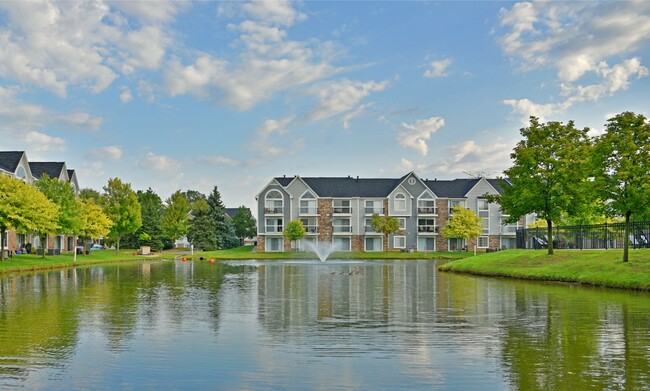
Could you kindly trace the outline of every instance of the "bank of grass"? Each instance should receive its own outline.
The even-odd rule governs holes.
[[[194,259],[212,259],[219,260],[234,259],[238,260],[245,259],[263,260],[270,259],[316,259],[315,253],[309,252],[263,252],[253,251],[253,246],[243,246],[232,249],[204,252],[199,252],[192,255],[186,254],[182,256],[189,260]],[[465,258],[471,254],[466,253],[452,252],[415,252],[411,253],[407,252],[389,251],[391,252],[335,252],[328,258],[343,259],[444,259],[449,260]]]
[[[641,290],[650,290],[650,250],[646,249],[629,250],[629,262],[622,262],[622,250],[555,250],[555,254],[549,256],[545,250],[509,250],[492,253],[487,253],[448,263],[441,266],[438,270],[488,276],[550,281],[570,282],[608,287]]]
[[[11,258],[7,258],[2,262],[0,262],[0,274],[16,272],[55,269],[87,265],[101,264],[148,259],[160,259],[161,256],[153,256],[149,257],[134,255],[134,250],[122,250],[118,253],[114,250],[100,250],[94,251],[88,255],[77,255],[76,262],[74,260],[74,254],[49,255],[44,258],[40,255],[31,255],[25,254],[15,255]]]

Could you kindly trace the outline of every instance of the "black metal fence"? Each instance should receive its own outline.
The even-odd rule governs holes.
[[[554,227],[552,231],[552,237],[554,248],[563,249],[610,249],[623,248],[625,241],[625,223],[614,223],[612,224],[569,226],[562,226]],[[548,239],[547,227],[518,229],[516,233],[516,247],[523,249],[546,249],[548,245]],[[631,248],[650,248],[650,220],[641,222],[631,222],[628,240]]]

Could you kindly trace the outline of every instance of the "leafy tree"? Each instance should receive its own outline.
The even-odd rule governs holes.
[[[384,251],[388,251],[388,241],[389,235],[399,232],[401,230],[399,221],[396,217],[388,216],[381,216],[375,213],[373,215],[370,223],[375,232],[383,233],[384,239]]]
[[[252,215],[250,209],[244,206],[240,206],[237,212],[233,217],[233,222],[235,229],[236,236],[239,238],[241,244],[243,244],[244,239],[248,237],[249,238],[255,237],[257,233],[256,222],[255,218]]]
[[[59,206],[59,212],[57,222],[58,227],[54,232],[59,235],[72,235],[78,232],[81,221],[81,217],[76,195],[73,187],[66,181],[61,181],[57,178],[50,178],[46,173],[36,182],[36,186],[46,197]],[[53,232],[39,231],[39,234],[43,248],[46,242],[48,234]],[[45,247],[42,255],[45,257]]]
[[[602,202],[604,212],[609,216],[623,215],[625,219],[625,237],[623,259],[624,263],[628,261],[629,236],[629,224],[631,216],[638,214],[647,214],[650,208],[650,124],[643,115],[637,115],[631,112],[624,112],[609,119],[606,125],[605,133],[596,140],[594,149],[593,158],[595,173],[594,184],[597,194]]]
[[[81,221],[79,228],[78,234],[84,244],[84,254],[87,249],[86,244],[89,239],[97,239],[108,235],[113,224],[113,223],[103,211],[101,207],[92,199],[82,199],[79,204],[80,209]]]
[[[7,230],[11,229],[22,232],[53,232],[58,228],[57,221],[60,207],[51,201],[33,185],[25,183],[18,179],[11,178],[5,175],[0,175],[0,248],[4,248],[5,245],[4,240]],[[0,261],[4,261],[4,252],[0,250]]]
[[[79,195],[80,198],[85,200],[90,199],[91,199],[98,205],[102,204],[101,203],[101,194],[97,191],[93,189],[89,188],[85,188],[80,190]]]
[[[302,239],[306,236],[306,231],[304,226],[301,220],[297,219],[295,220],[289,221],[284,229],[283,236],[292,242]]]
[[[503,192],[499,195],[487,197],[490,202],[498,202],[503,210],[510,215],[507,222],[514,223],[526,214],[535,213],[547,222],[548,254],[553,254],[552,228],[554,221],[558,221],[565,215],[572,216],[581,214],[590,203],[589,160],[591,146],[590,140],[587,134],[588,128],[577,129],[571,120],[565,125],[560,122],[539,123],[537,117],[530,117],[530,127],[520,129],[523,139],[516,145],[511,156],[514,165],[503,172],[509,181],[502,181]]]
[[[213,221],[210,216],[210,207],[205,199],[198,199],[194,204],[191,212],[192,216],[191,223],[187,235],[189,241],[194,247],[206,251],[217,250],[216,232]]]
[[[173,241],[187,235],[190,225],[189,215],[190,209],[190,204],[185,195],[179,190],[170,196],[165,202],[162,221],[162,228],[165,235]]]
[[[473,211],[465,208],[461,205],[458,205],[453,208],[453,213],[446,226],[441,229],[441,233],[446,239],[454,238],[466,240],[480,236],[482,232],[482,218],[478,217]]]
[[[225,207],[221,199],[221,196],[216,185],[210,194],[207,198],[207,202],[210,208],[209,215],[213,223],[215,229],[216,243],[218,249],[224,248],[228,233],[226,219]]]
[[[141,208],[136,193],[131,189],[131,185],[127,183],[123,183],[119,178],[110,178],[107,185],[103,187],[104,193],[102,197],[102,205],[105,213],[114,224],[111,228],[109,236],[115,240],[117,253],[119,253],[121,238],[126,234],[133,233],[142,225]]]
[[[195,190],[187,190],[184,194],[187,200],[190,205],[190,209],[192,209],[194,205],[194,203],[200,200],[201,199],[205,200],[206,199],[205,195]]]

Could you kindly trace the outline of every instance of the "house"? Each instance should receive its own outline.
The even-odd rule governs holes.
[[[525,226],[525,218],[514,224],[503,225],[508,216],[503,214],[498,204],[488,202],[485,194],[499,194],[503,191],[497,179],[475,178],[447,180],[431,180],[419,178],[413,171],[400,178],[306,177],[275,177],[257,195],[258,251],[289,251],[292,243],[283,237],[283,229],[287,222],[296,219],[301,219],[308,235],[295,245],[300,249],[305,249],[308,242],[321,241],[331,242],[340,251],[383,251],[383,234],[374,231],[370,224],[372,213],[397,217],[401,226],[401,232],[389,236],[388,248],[392,250],[439,251],[457,251],[464,247],[472,249],[475,245],[479,250],[515,248],[515,229]],[[483,221],[483,231],[481,236],[466,243],[460,239],[446,239],[440,233],[440,229],[445,226],[456,204],[474,211]]]
[[[45,174],[52,178],[67,181],[71,184],[77,195],[79,191],[79,186],[75,170],[68,169],[65,162],[30,162],[27,157],[25,151],[0,151],[0,174],[8,175],[14,178],[22,179],[26,183],[35,183]],[[21,233],[13,231],[9,231],[5,240],[5,249],[12,250],[22,248],[27,242],[32,243],[33,248],[41,247],[40,239],[37,235],[30,233]],[[44,247],[52,253],[57,253],[65,251],[71,251],[74,247],[74,238],[63,235],[50,235]]]

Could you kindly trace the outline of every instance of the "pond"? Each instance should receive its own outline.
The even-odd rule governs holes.
[[[650,388],[650,296],[645,293],[474,277],[437,272],[435,261],[286,261],[177,262],[169,261],[118,264],[39,273],[6,275],[0,279],[0,389],[59,390],[158,390],[255,389],[276,390],[333,389],[340,390],[392,389],[455,390],[473,389],[490,390],[641,390]]]

